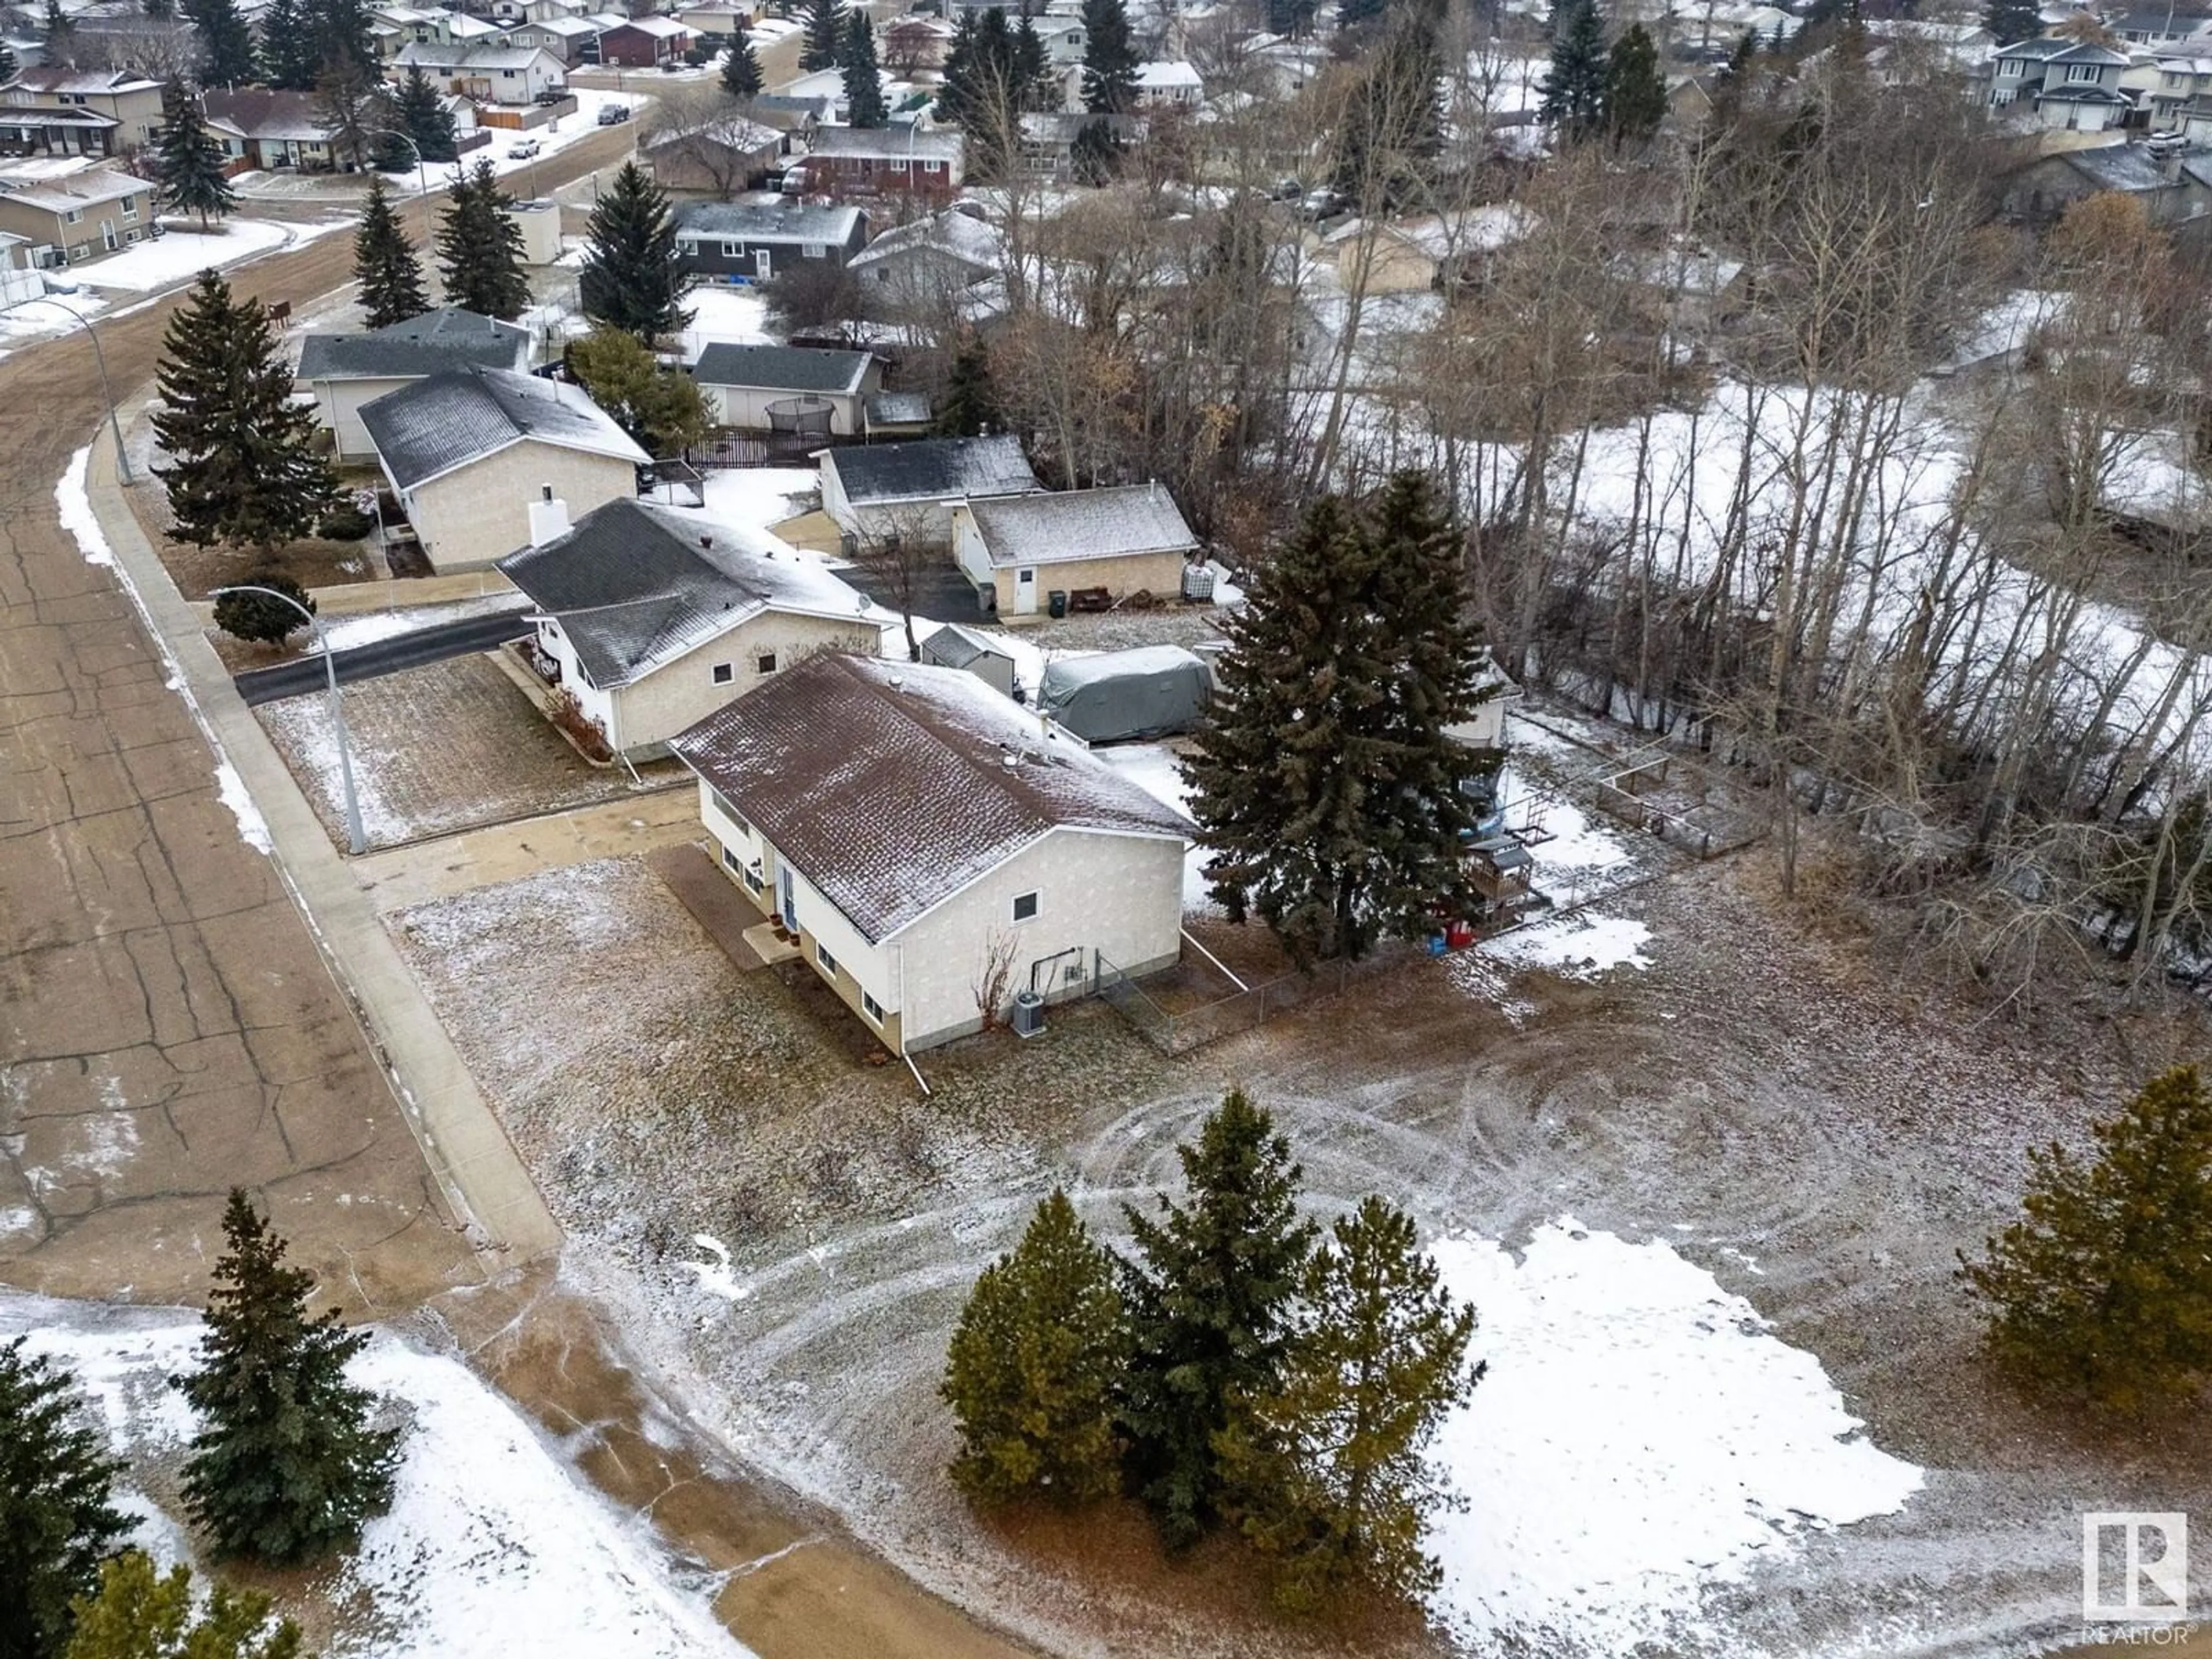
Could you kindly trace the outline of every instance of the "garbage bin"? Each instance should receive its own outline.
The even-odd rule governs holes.
[[[1048,593],[1048,615],[1054,619],[1064,618],[1068,613],[1068,595],[1066,590],[1051,590]]]

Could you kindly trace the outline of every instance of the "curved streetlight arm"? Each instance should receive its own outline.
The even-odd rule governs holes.
[[[40,295],[22,303],[50,305],[62,311],[86,332],[94,350],[95,364],[117,452],[118,469],[123,483],[128,486],[136,483],[119,426],[119,420],[98,335],[88,319],[51,295]]]
[[[362,130],[368,134],[392,137],[408,144],[416,161],[418,173],[418,198],[422,210],[423,247],[427,256],[432,240],[432,233],[427,178],[427,166],[418,142],[410,134],[402,130],[390,127],[370,127]]]
[[[321,620],[310,608],[278,590],[254,584],[235,584],[211,589],[211,597],[219,598],[230,593],[250,593],[277,600],[298,613],[308,624],[314,638],[319,642],[325,667],[327,696],[333,716],[339,759],[343,811],[350,854],[356,857],[368,850],[350,755],[350,743],[328,635]]]

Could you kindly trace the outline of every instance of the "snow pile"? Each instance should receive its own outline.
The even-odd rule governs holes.
[[[256,712],[313,797],[327,805],[333,822],[343,823],[345,774],[338,745],[337,727],[325,692],[317,690],[264,704]],[[365,836],[371,843],[387,846],[415,838],[426,830],[386,796],[377,776],[382,757],[349,728],[352,782]]]
[[[715,520],[735,525],[765,527],[781,522],[809,508],[811,498],[819,488],[819,475],[812,469],[775,468],[725,468],[708,471],[704,482],[704,510]]]
[[[1649,927],[1640,921],[1585,913],[1538,922],[1502,935],[1479,946],[1482,954],[1523,968],[1546,968],[1571,979],[1590,980],[1623,964],[1640,969],[1650,966],[1650,959],[1641,952],[1650,939]]]
[[[273,853],[273,842],[266,823],[234,767],[226,760],[218,763],[216,770],[220,799],[236,818],[240,836],[248,845],[265,854]]]
[[[1432,1455],[1471,1507],[1435,1519],[1430,1540],[1446,1572],[1435,1609],[1465,1639],[1504,1638],[1517,1650],[1617,1656],[1647,1642],[1673,1648],[1694,1632],[1705,1587],[1742,1583],[1758,1565],[1791,1557],[1802,1535],[1897,1511],[1922,1487],[1922,1471],[1876,1449],[1848,1412],[1815,1356],[1781,1342],[1753,1308],[1658,1239],[1639,1245],[1564,1218],[1538,1230],[1518,1261],[1491,1240],[1454,1236],[1431,1248],[1451,1295],[1474,1303],[1480,1321],[1472,1352],[1492,1368],[1467,1407],[1447,1421]]]
[[[322,631],[329,650],[343,650],[473,617],[513,610],[526,603],[520,594],[512,591],[443,604],[373,611],[324,621]]]
[[[372,1607],[328,1643],[328,1659],[442,1659],[447,1655],[507,1652],[564,1659],[741,1659],[747,1653],[717,1625],[702,1596],[675,1583],[647,1522],[624,1518],[580,1484],[549,1451],[528,1421],[456,1359],[419,1352],[380,1333],[350,1369],[355,1382],[403,1403],[413,1413],[392,1508],[368,1524],[359,1552],[340,1566],[331,1602]],[[191,1411],[165,1378],[194,1364],[201,1325],[184,1310],[111,1310],[0,1291],[0,1341],[27,1331],[31,1346],[76,1373],[118,1453],[137,1459],[173,1455],[194,1429]],[[134,1491],[123,1502],[142,1522],[136,1540],[166,1561],[186,1553],[188,1541],[174,1520]]]
[[[160,238],[143,241],[72,274],[76,280],[92,288],[143,292],[193,280],[203,270],[223,268],[299,240],[291,228],[270,221],[233,219],[220,231],[205,234],[169,228]]]
[[[60,526],[75,538],[87,564],[112,568],[117,564],[112,545],[107,542],[89,501],[88,483],[90,446],[76,450],[54,493]]]
[[[766,301],[756,289],[722,283],[706,283],[690,291],[683,303],[692,314],[691,323],[683,334],[683,349],[687,361],[695,361],[705,345],[711,343],[762,343],[771,340],[766,327]]]

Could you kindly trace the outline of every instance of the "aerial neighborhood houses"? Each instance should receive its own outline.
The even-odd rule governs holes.
[[[522,372],[529,367],[529,331],[460,309],[447,307],[379,329],[356,333],[314,332],[304,338],[296,382],[314,394],[319,423],[332,434],[334,452],[343,460],[374,460],[377,452],[361,415],[365,404],[448,369],[474,368]]]

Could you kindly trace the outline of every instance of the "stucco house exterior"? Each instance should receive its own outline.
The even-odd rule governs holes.
[[[291,167],[305,170],[334,170],[339,163],[316,94],[254,88],[238,90],[210,88],[202,95],[207,125],[230,159],[258,169]]]
[[[1186,820],[1081,746],[962,669],[823,653],[680,734],[672,750],[701,779],[701,813],[726,872],[752,902],[794,936],[803,959],[894,1054],[920,1052],[981,1028],[977,985],[1004,963],[1003,998],[1030,990],[1047,1001],[1090,994],[1102,958],[1133,975],[1170,966],[1180,955]]]
[[[28,167],[67,170],[35,172],[0,168],[0,231],[27,240],[32,264],[38,269],[53,269],[100,257],[151,236],[156,210],[154,185],[144,179],[85,162],[64,162],[57,159],[27,164]]]
[[[459,94],[481,103],[510,106],[535,105],[541,94],[566,90],[566,66],[561,58],[542,47],[507,46],[489,44],[451,45],[415,42],[404,46],[396,57],[390,77],[396,84],[404,81],[408,69],[418,67],[441,90]]]
[[[122,156],[151,146],[163,122],[161,82],[127,70],[81,70],[63,64],[24,70],[0,90],[0,146],[51,155]]]
[[[2044,128],[2096,132],[2122,126],[2135,104],[2120,83],[2131,62],[2126,53],[2093,45],[2045,36],[2000,48],[1991,65],[1989,101],[1994,110],[2025,105],[2033,110],[2034,123]]]
[[[651,458],[579,388],[527,374],[471,367],[441,372],[367,404],[360,412],[376,458],[433,568],[440,573],[485,567],[531,539],[530,509],[550,483],[571,508],[583,513],[635,494],[637,469]]]
[[[1139,103],[1149,107],[1178,106],[1194,110],[1204,99],[1203,80],[1198,70],[1187,61],[1152,61],[1139,64],[1136,75]]]
[[[614,751],[635,761],[659,757],[676,734],[823,651],[875,654],[882,635],[870,602],[820,564],[760,529],[716,523],[632,499],[603,504],[568,529],[557,500],[538,512],[541,541],[499,560],[496,566],[542,613],[536,619],[536,647],[552,681],[569,690]]]
[[[641,136],[640,149],[657,184],[665,190],[699,191],[726,198],[756,186],[780,165],[787,140],[778,130],[738,115],[719,115],[708,120],[672,127],[655,126]]]
[[[1002,436],[929,440],[824,449],[818,457],[823,511],[854,541],[897,537],[918,540],[924,546],[949,548],[952,542],[952,508],[973,496],[1000,496],[1042,490],[1015,438]]]
[[[1142,591],[1164,599],[1180,595],[1183,571],[1200,545],[1168,491],[1156,482],[1147,484],[968,500],[952,506],[950,514],[955,562],[977,590],[979,605],[988,611],[1025,616],[1048,608],[1050,593],[1103,588],[1117,599]]]
[[[445,370],[471,367],[520,372],[527,369],[531,340],[528,330],[457,307],[446,307],[377,330],[362,332],[310,334],[304,338],[295,383],[314,392],[319,424],[332,433],[335,453],[343,460],[372,459],[376,451],[360,415],[366,404]]]
[[[870,352],[715,342],[706,346],[690,370],[718,423],[742,431],[772,430],[771,406],[802,398],[828,404],[829,432],[835,436],[860,436],[866,431],[865,402],[882,385],[882,362]]]
[[[994,226],[954,207],[886,230],[847,263],[866,286],[902,303],[917,305],[951,300],[1000,275],[1005,265],[1005,236]]]

